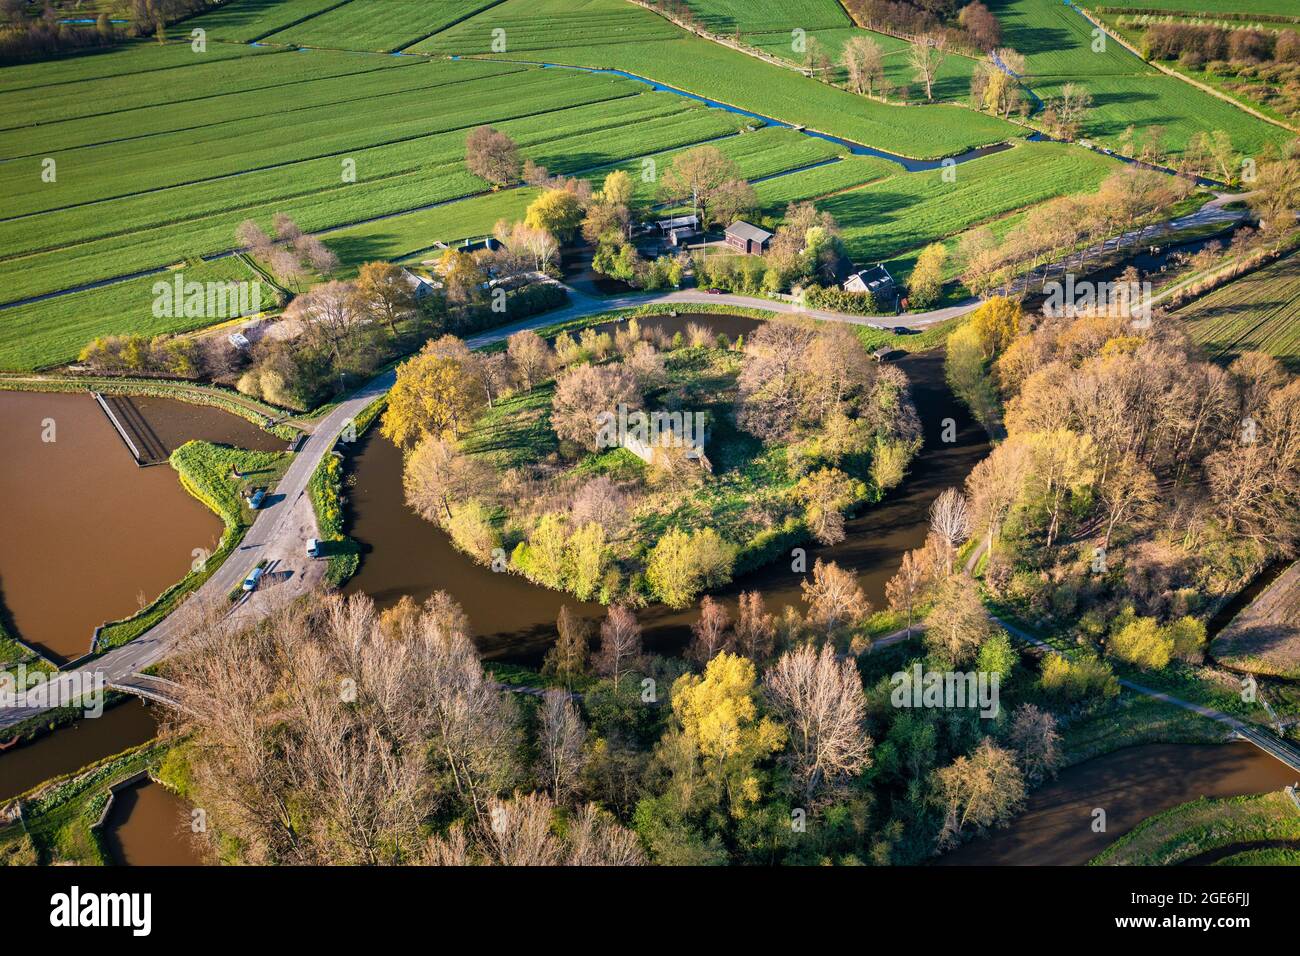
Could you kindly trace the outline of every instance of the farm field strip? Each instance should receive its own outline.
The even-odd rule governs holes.
[[[1164,126],[1166,146],[1180,151],[1196,132],[1220,129],[1227,131],[1236,148],[1247,155],[1255,155],[1269,143],[1280,144],[1295,136],[1286,130],[1251,116],[1233,105],[1208,94],[1175,77],[1157,74],[1139,77],[1103,76],[1087,78],[1086,84],[1095,101],[1084,129],[1089,138],[1107,140],[1118,136],[1131,124],[1139,134],[1151,126]],[[1045,100],[1059,95],[1069,78],[1051,77],[1035,82],[1034,89]]]
[[[319,15],[265,36],[267,42],[299,45],[313,47],[388,52],[404,48],[493,5],[497,0],[350,0]]]
[[[1066,76],[1079,81],[1110,74],[1127,75],[1151,75],[1158,71],[1109,38],[1100,52],[1093,52],[1093,27],[1086,18],[1060,0],[989,0],[988,6],[1002,23],[1004,43],[1025,57],[1027,77]]]
[[[619,0],[507,0],[409,47],[408,52],[439,54],[491,53],[495,37],[493,30],[502,29],[507,55],[553,47],[559,42],[567,46],[619,45],[680,38],[684,33],[670,22],[654,13]]]
[[[835,215],[849,252],[857,262],[880,261],[908,250],[954,235],[976,225],[1060,195],[1093,190],[1116,167],[1112,159],[1085,150],[1053,143],[1025,143],[1003,152],[976,159],[959,167],[955,182],[945,182],[941,170],[898,175],[820,200],[817,205]]]
[[[240,0],[235,3],[230,3],[185,20],[182,26],[186,31],[198,28],[205,30],[209,38],[238,43],[248,43],[320,15],[352,0]]]
[[[138,333],[146,335],[193,330],[220,320],[209,318],[160,318],[153,315],[153,285],[160,280],[172,281],[170,274],[163,273],[0,312],[0,368],[22,370],[74,359],[82,347],[95,337],[108,334]],[[256,277],[240,260],[232,257],[215,262],[185,267],[185,281],[229,281],[250,280]],[[272,290],[265,289],[264,300],[270,304]]]
[[[279,112],[267,112],[184,131],[149,136],[97,146],[42,153],[57,160],[61,173],[57,188],[31,190],[31,181],[41,168],[34,157],[0,164],[0,200],[6,219],[235,174],[398,141],[429,129],[429,120],[404,108],[404,98],[386,84],[343,102]],[[360,108],[371,121],[365,125],[345,121]],[[416,98],[435,86],[419,82],[409,93]],[[469,74],[447,83],[480,83],[485,79]],[[289,116],[294,124],[294,137],[286,143],[283,129]]]
[[[141,217],[180,219],[186,224],[179,236],[174,223],[160,223],[122,235],[106,236],[0,262],[0,277],[10,302],[68,287],[66,275],[76,275],[82,283],[126,275],[186,258],[229,250],[236,225],[247,217],[267,222],[274,211],[292,214],[306,231],[317,231],[386,214],[410,210],[483,191],[487,186],[462,168],[463,132],[444,139],[444,166],[429,168],[428,153],[414,155],[415,170],[374,182],[340,183],[337,161],[319,161],[319,181],[307,181],[300,172],[280,170],[268,195],[253,195],[250,189],[240,189],[243,204],[231,207],[231,191],[218,183],[205,185],[209,201],[222,209],[197,217],[189,206],[174,201],[147,203],[152,197],[139,197]],[[526,154],[534,147],[530,143],[550,143],[558,137],[576,137],[591,150],[603,149],[604,153],[568,154],[571,163],[585,167],[637,156],[644,148],[668,148],[715,137],[737,128],[726,114],[699,108],[664,121],[654,111],[640,124],[627,125],[625,116],[597,105],[589,116],[576,118],[568,131],[552,112],[531,117],[527,128],[503,122],[499,127],[518,137]],[[10,233],[9,242],[22,243],[31,229],[0,223],[0,234]],[[597,122],[611,131],[593,139],[591,129]],[[556,155],[566,151],[556,144]]]
[[[0,71],[0,94],[40,89],[43,96],[61,85],[101,81],[116,77],[140,77],[171,69],[196,64],[196,56],[188,42],[169,42],[160,44],[155,41],[139,40],[93,52],[30,63],[10,65]],[[268,53],[253,48],[230,45],[214,45],[209,48],[205,62],[232,59]]]
[[[344,107],[357,100],[406,91],[435,90],[448,86],[526,71],[526,67],[515,64],[493,64],[498,69],[481,69],[482,62],[437,63],[432,61],[407,61],[408,70],[376,72],[327,77],[294,89],[295,96],[287,102],[282,90],[257,90],[228,94],[205,102],[200,116],[190,112],[180,113],[171,106],[139,108],[129,116],[130,134],[123,135],[123,115],[110,113],[94,115],[25,130],[0,132],[0,155],[16,158],[47,155],[80,148],[108,149],[115,146],[148,141],[153,137],[168,135],[198,138],[218,136],[230,130],[228,124],[283,117],[286,123],[312,116],[314,110]],[[349,126],[357,125],[354,117]]]
[[[917,158],[936,158],[1021,135],[1018,127],[987,115],[947,105],[916,108],[882,104],[833,87],[712,42],[687,35],[650,11],[614,0],[587,0],[576,13],[558,0],[508,0],[412,48],[416,50],[522,59],[591,68],[620,69],[702,96],[794,124],[800,124],[856,142]],[[528,18],[544,46],[512,41],[505,53],[494,54],[490,48],[492,28],[512,21]],[[668,37],[635,43],[622,42],[616,29],[600,26],[602,10],[632,28],[639,16],[647,29],[666,27],[673,31]]]
[[[1162,73],[1103,33],[1104,48],[1094,53],[1094,25],[1071,6],[1051,0],[990,0],[989,6],[1002,22],[1005,42],[1026,57],[1028,83],[1042,100],[1059,97],[1066,83],[1081,83],[1094,97],[1082,134],[1091,139],[1112,140],[1132,124],[1139,133],[1153,126],[1165,127],[1165,146],[1179,153],[1196,131],[1222,129],[1229,134],[1238,150],[1253,155],[1267,143],[1282,143],[1289,134],[1185,82]]]
[[[286,103],[299,87],[328,77],[370,73],[376,71],[409,69],[419,65],[418,61],[323,52],[301,52],[270,50],[239,58],[207,58],[207,54],[191,53],[194,63],[156,72],[146,84],[131,76],[64,84],[36,100],[24,92],[0,93],[0,116],[13,118],[5,129],[26,129],[94,116],[116,115],[120,116],[148,107],[171,107],[181,125],[189,125],[201,114],[189,111],[207,107],[209,102],[234,93],[278,90]]]
[[[799,28],[809,31],[826,28],[850,26],[852,21],[837,0],[784,0],[779,4],[766,5],[749,0],[689,0],[688,5],[700,22],[711,32],[719,34],[770,32]]]
[[[154,179],[139,180],[129,174],[134,162],[114,156],[111,162],[86,169],[64,160],[62,181],[73,181],[66,195],[61,187],[41,189],[28,206],[43,199],[50,208],[32,210],[41,217],[46,248],[67,243],[75,238],[62,238],[58,223],[92,216],[80,205],[86,202],[115,199],[125,211],[137,204],[169,199],[165,192],[183,196],[234,176],[267,177],[291,175],[295,168],[329,159],[323,185],[339,183],[341,166],[338,156],[346,153],[366,175],[415,169],[422,162],[418,152],[420,139],[466,129],[483,122],[497,122],[555,112],[559,132],[585,120],[584,107],[603,104],[612,124],[620,109],[612,104],[622,95],[643,102],[633,84],[603,87],[567,82],[537,85],[514,82],[503,82],[490,81],[488,93],[497,106],[490,110],[479,96],[465,95],[466,104],[432,117],[411,114],[397,96],[366,114],[371,123],[340,130],[337,113],[331,112],[296,130],[295,143],[286,147],[277,131],[268,127],[260,137],[237,135],[230,146],[246,145],[244,154],[235,153],[222,160],[219,152],[210,176],[204,177],[204,154],[193,155],[188,145],[154,151],[161,158],[175,158],[177,168],[161,168]],[[36,170],[18,169],[0,179],[0,194],[22,191]],[[645,100],[653,115],[667,115],[667,103]],[[409,156],[391,170],[384,167],[382,156]],[[250,201],[238,194],[221,197],[227,205]],[[122,232],[131,220],[130,213],[114,224]],[[18,252],[0,239],[0,255]],[[637,109],[629,109],[632,122],[640,119]],[[106,229],[105,224],[90,222],[92,228]],[[23,212],[21,200],[17,201],[15,213]],[[10,228],[23,224],[10,218]],[[149,154],[144,154],[136,162],[147,162]]]
[[[760,202],[768,214],[779,215],[789,203],[821,199],[843,191],[897,175],[897,166],[889,161],[867,156],[850,156],[832,164],[797,171],[758,183],[755,188]]]
[[[1300,254],[1293,254],[1220,287],[1177,311],[1175,315],[1183,321],[1192,339],[1202,345],[1212,357],[1225,362],[1246,351],[1263,351],[1274,356],[1294,371],[1300,372]]]

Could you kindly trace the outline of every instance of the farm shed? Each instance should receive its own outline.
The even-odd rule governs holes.
[[[729,226],[726,231],[726,243],[741,252],[749,254],[762,254],[766,251],[773,234],[744,221],[737,221]]]

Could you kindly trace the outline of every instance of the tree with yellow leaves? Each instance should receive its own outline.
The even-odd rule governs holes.
[[[565,241],[572,237],[583,217],[582,203],[576,194],[566,189],[548,189],[528,207],[525,218],[526,225],[530,227],[544,229],[561,241]]]
[[[381,434],[405,450],[427,436],[454,439],[469,423],[478,405],[479,390],[473,387],[473,377],[462,362],[435,347],[438,343],[430,342],[415,356],[398,367],[396,381],[389,395],[388,404],[381,423]]]
[[[762,798],[762,775],[759,765],[783,749],[786,739],[785,728],[758,712],[755,666],[749,659],[723,651],[709,662],[703,675],[685,674],[674,683],[672,691],[673,726],[656,749],[656,758],[672,777],[670,788],[682,813],[706,809],[706,802],[723,808],[734,818],[740,819]]]
[[[971,316],[970,324],[979,340],[985,360],[992,359],[1005,350],[1020,333],[1023,313],[1019,300],[995,295],[982,303]]]

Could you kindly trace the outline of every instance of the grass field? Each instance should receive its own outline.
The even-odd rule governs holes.
[[[1293,371],[1300,371],[1300,254],[1294,254],[1223,286],[1174,313],[1186,324],[1189,333],[1211,356],[1226,363],[1245,351],[1264,351],[1276,357]]]
[[[1195,132],[1220,129],[1228,133],[1237,149],[1252,156],[1267,143],[1280,143],[1288,139],[1288,133],[1174,77],[1164,75],[1110,37],[1094,35],[1095,26],[1073,8],[1056,0],[990,0],[989,6],[1002,22],[1005,43],[1025,56],[1028,84],[1044,100],[1059,96],[1065,83],[1080,82],[1091,92],[1094,102],[1082,134],[1109,144],[1131,124],[1140,132],[1151,126],[1164,126],[1166,147],[1177,154]]]
[[[799,28],[808,31],[831,27],[847,27],[852,23],[844,9],[836,0],[783,0],[779,3],[758,3],[753,0],[689,0],[688,5],[702,25],[712,32],[721,34],[766,32]]]
[[[319,15],[266,36],[267,42],[316,47],[383,52],[398,50],[411,45],[494,4],[498,0],[349,0]]]
[[[227,3],[202,15],[188,19],[183,24],[184,30],[204,29],[210,39],[245,43],[259,40],[273,33],[321,14],[352,0],[241,0],[237,3]]]
[[[1221,799],[1205,798],[1170,809],[1150,818],[1098,855],[1090,865],[1175,865],[1211,851],[1266,841],[1287,841],[1300,845],[1300,812],[1284,792]]]
[[[221,318],[158,318],[153,315],[154,283],[173,280],[170,273],[162,273],[12,308],[0,312],[0,368],[8,370],[30,370],[75,359],[80,349],[92,339],[102,335],[134,333],[148,335],[186,331],[211,324]],[[240,281],[253,279],[252,271],[234,257],[183,269],[185,281]],[[266,301],[270,300],[270,290],[266,290]]]
[[[1093,190],[1116,167],[1112,159],[1085,150],[1051,143],[1025,143],[1003,152],[993,154],[956,167],[956,181],[946,183],[941,170],[897,175],[818,201],[818,206],[831,212],[839,222],[846,245],[856,262],[871,262],[887,259],[903,251],[951,236],[981,223],[1059,195]]]
[[[662,17],[618,0],[589,0],[575,5],[563,0],[508,0],[411,48],[415,52],[501,56],[596,68],[620,69],[793,124],[801,124],[879,148],[918,158],[937,157],[1020,135],[1015,127],[989,116],[942,105],[916,111],[874,102],[706,40],[684,36]],[[506,29],[507,50],[493,53],[491,29]]]

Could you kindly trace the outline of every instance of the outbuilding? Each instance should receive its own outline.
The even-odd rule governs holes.
[[[741,252],[756,255],[765,253],[774,234],[744,221],[736,221],[729,226],[726,231],[726,243]]]

